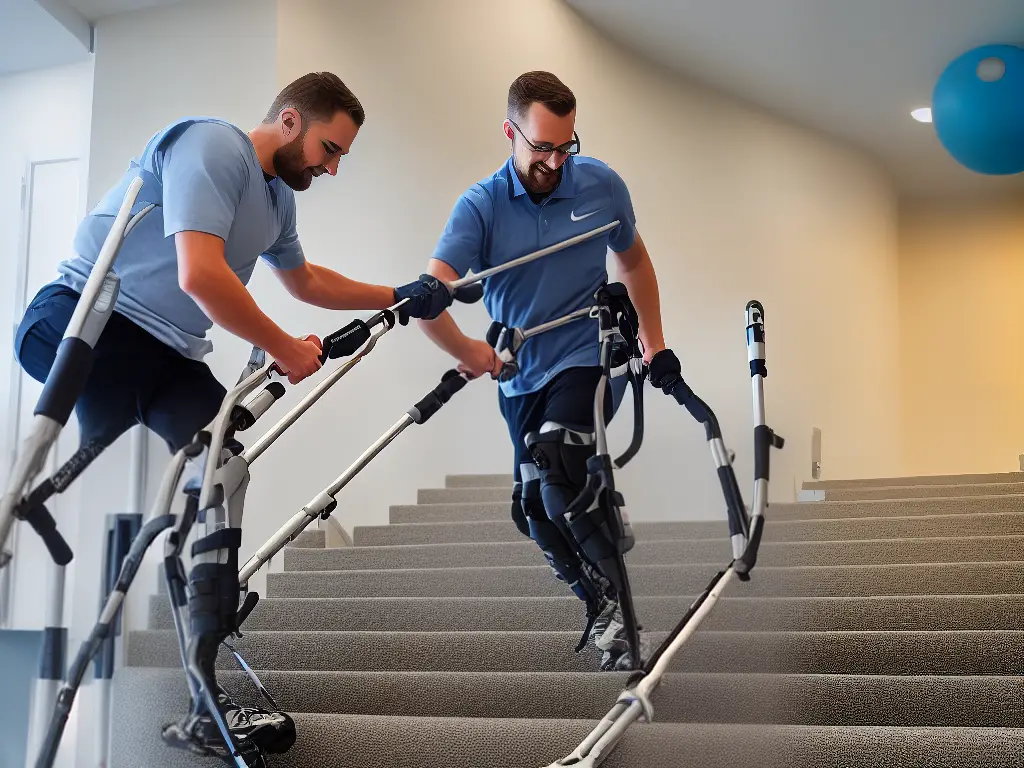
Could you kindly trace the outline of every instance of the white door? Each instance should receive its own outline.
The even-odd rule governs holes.
[[[57,276],[56,265],[71,255],[75,231],[82,217],[81,196],[84,170],[80,161],[73,158],[32,162],[25,173],[26,189],[20,253],[14,299],[14,316],[8,320],[13,326],[19,322],[25,307],[39,289]],[[44,624],[44,601],[40,599],[45,592],[48,554],[40,539],[22,523],[18,523],[12,538],[15,549],[15,560],[9,578],[8,627],[19,629],[40,629]],[[8,476],[14,457],[30,428],[34,409],[43,387],[14,364],[12,368],[11,395],[8,413],[4,421],[8,426],[7,443],[10,454],[5,462],[4,477]],[[48,506],[66,540],[73,544],[77,533],[77,520],[74,514],[74,485],[67,493],[54,497]],[[46,471],[52,471],[69,458],[78,447],[78,424],[72,415],[50,457]],[[74,560],[67,570],[71,580]]]

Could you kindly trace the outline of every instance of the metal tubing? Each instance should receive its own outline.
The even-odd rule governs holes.
[[[476,283],[494,275],[539,259],[595,237],[619,226],[620,222],[616,220],[603,226],[536,251],[521,257],[452,282],[448,284],[452,290]]]

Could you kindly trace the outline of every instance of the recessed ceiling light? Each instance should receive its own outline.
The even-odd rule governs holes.
[[[915,108],[911,113],[912,117],[919,122],[926,123],[932,123],[932,111],[930,107]]]

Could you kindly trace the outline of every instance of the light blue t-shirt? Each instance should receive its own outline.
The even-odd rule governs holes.
[[[467,189],[458,199],[432,256],[449,265],[462,277],[470,270],[478,272],[618,220],[620,224],[606,233],[527,264],[493,276],[484,281],[484,301],[491,318],[512,327],[531,328],[592,304],[596,289],[607,281],[607,248],[621,253],[635,242],[635,219],[629,193],[621,177],[604,163],[591,157],[571,156],[565,161],[559,186],[540,205],[533,202],[516,173],[511,157],[498,172]],[[499,384],[506,397],[536,392],[565,368],[599,365],[598,325],[594,320],[582,319],[528,339],[518,353],[519,373],[510,381]]]
[[[134,158],[122,177],[80,224],[73,244],[76,256],[59,264],[59,282],[81,293],[131,181],[141,174],[144,180],[133,214],[151,202],[157,204],[126,237],[113,268],[121,279],[116,310],[186,357],[199,360],[213,349],[205,335],[213,324],[196,302],[179,287],[175,233],[183,231],[197,231],[216,235],[225,241],[225,261],[243,284],[247,284],[260,257],[276,268],[292,269],[305,263],[296,229],[294,191],[277,178],[267,181],[250,138],[236,126],[214,118],[190,117],[172,123],[150,139],[141,155]]]

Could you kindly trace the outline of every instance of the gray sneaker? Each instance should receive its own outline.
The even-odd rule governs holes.
[[[602,671],[628,671],[638,668],[651,653],[650,641],[647,636],[640,634],[640,647],[639,651],[641,658],[633,665],[626,633],[621,612],[617,603],[612,603],[612,610],[608,613],[604,631],[599,634],[594,633],[594,644],[602,653],[602,657],[600,667]]]

